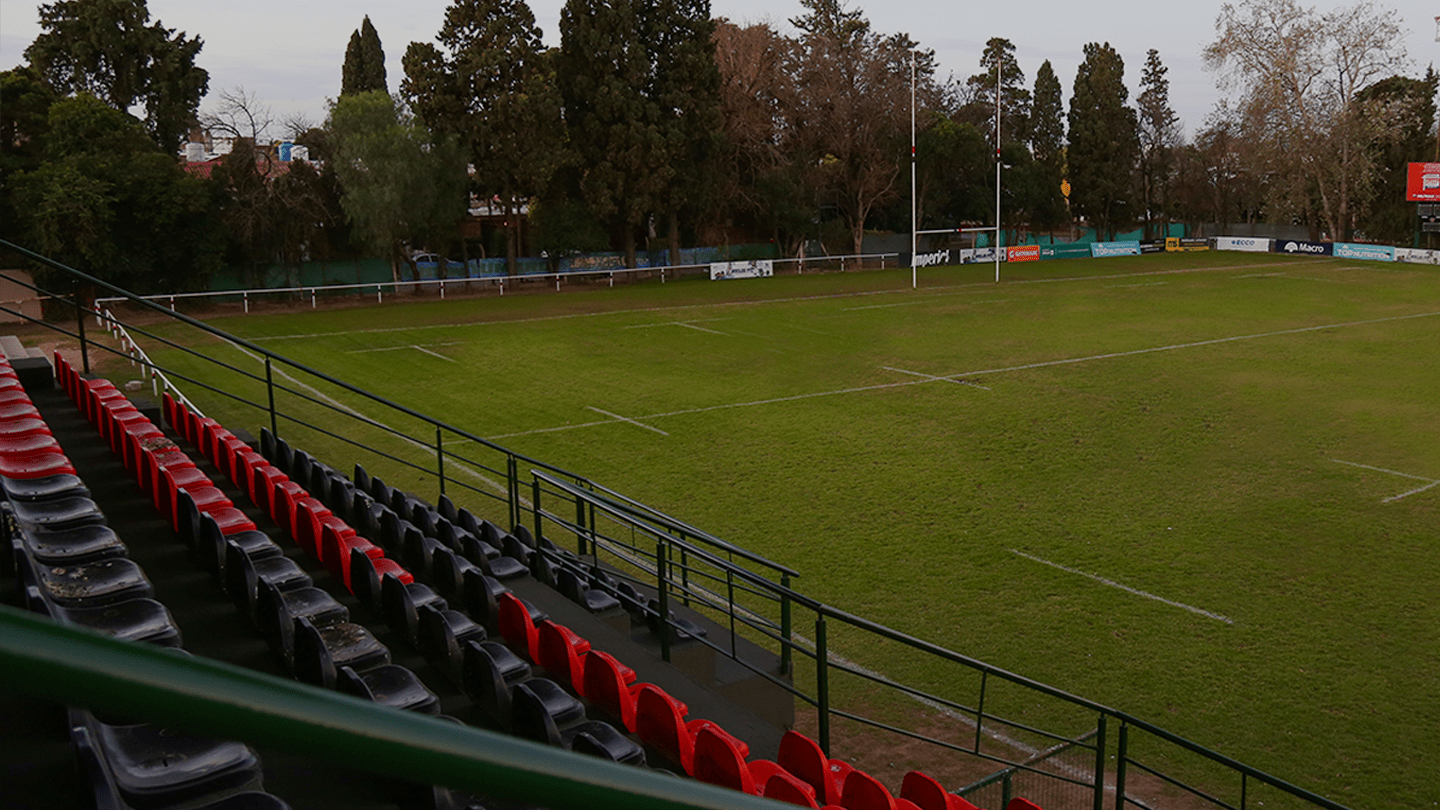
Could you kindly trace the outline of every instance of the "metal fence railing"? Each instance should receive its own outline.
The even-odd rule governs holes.
[[[693,639],[749,668],[802,707],[819,743],[834,755],[890,742],[918,743],[941,757],[958,756],[988,771],[1000,767],[1003,783],[1036,796],[1054,796],[1055,810],[1088,804],[1089,810],[1172,807],[1241,810],[1292,806],[1344,810],[1343,806],[1124,713],[845,612],[795,590],[800,574],[578,475],[521,454],[439,419],[387,399],[28,251],[0,240],[0,245],[51,269],[49,286],[74,285],[69,293],[35,290],[72,303],[75,317],[41,325],[79,341],[86,370],[95,351],[118,363],[133,361],[170,391],[180,386],[212,416],[231,427],[262,426],[322,459],[354,461],[396,486],[422,494],[435,492],[507,526],[527,526],[542,543],[533,565],[559,568],[582,557],[613,572],[615,580],[655,600],[664,656],[685,626],[668,618],[671,606],[692,610],[726,631],[717,638]],[[80,291],[126,302],[100,310],[100,326],[124,338],[117,348],[86,334],[85,320],[97,316]],[[769,652],[764,660],[747,660],[744,648]]]

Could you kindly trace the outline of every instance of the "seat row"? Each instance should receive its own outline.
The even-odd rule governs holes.
[[[154,587],[106,520],[6,361],[0,358],[0,399],[6,412],[0,418],[0,488],[3,498],[6,570],[15,572],[21,605],[57,620],[120,638],[179,649],[182,637],[168,609],[154,598]],[[285,810],[287,804],[264,791],[259,756],[244,744],[179,733],[170,728],[122,717],[100,717],[79,708],[67,712],[70,737],[85,784],[96,807],[123,810],[132,807],[162,808],[181,805],[212,810]]]

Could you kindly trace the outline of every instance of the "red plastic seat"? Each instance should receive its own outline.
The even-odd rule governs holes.
[[[764,786],[762,793],[765,797],[800,806],[818,809],[813,788],[803,781],[782,768],[769,777]]]
[[[919,810],[914,803],[905,799],[895,799],[884,785],[866,772],[856,769],[847,776],[840,804],[848,810]]]
[[[35,433],[23,436],[4,437],[0,435],[0,455],[22,456],[40,452],[61,452],[61,446],[50,434]]]
[[[592,649],[585,656],[584,664],[583,689],[578,690],[595,706],[612,718],[618,720],[627,732],[634,733],[636,728],[636,695],[642,685],[634,684],[637,673],[607,653]]]
[[[39,419],[43,418],[38,410],[33,404],[27,403],[13,403],[6,405],[0,405],[0,420],[6,420],[23,418],[28,417]]]
[[[537,626],[537,663],[559,679],[563,683],[569,684],[584,698],[584,657],[591,649],[590,642],[564,626],[547,619]]]
[[[498,597],[498,624],[502,636],[510,647],[532,663],[538,663],[538,632],[528,610],[517,596],[507,592]]]
[[[251,478],[252,488],[250,494],[252,500],[255,505],[268,513],[273,511],[271,507],[273,491],[277,484],[289,481],[288,476],[274,466],[267,464],[263,466],[257,466],[253,469]]]
[[[15,479],[32,479],[61,474],[75,475],[76,471],[64,454],[58,451],[8,456],[0,456],[0,476]]]
[[[828,758],[815,741],[796,731],[790,730],[782,736],[776,761],[789,772],[813,788],[817,804],[839,804],[846,779],[854,768],[842,760]]]
[[[290,525],[291,535],[300,546],[318,559],[322,559],[320,546],[322,529],[324,525],[333,525],[342,536],[355,534],[354,530],[337,517],[322,503],[313,497],[305,496],[293,499]]]
[[[343,582],[347,590],[354,592],[351,582],[351,549],[358,549],[373,562],[384,558],[384,550],[361,537],[337,518],[332,518],[333,522],[324,524],[321,531],[320,560],[331,574]]]
[[[694,777],[700,781],[737,790],[752,795],[760,795],[769,778],[784,770],[776,763],[765,759],[746,763],[737,739],[715,726],[705,726],[696,731],[694,745]]]
[[[948,792],[933,777],[918,771],[910,771],[904,777],[901,788],[901,798],[911,801],[922,810],[978,810],[975,806],[960,796]]]
[[[23,417],[0,421],[0,438],[4,438],[34,435],[50,435],[51,431],[46,423],[38,417]]]
[[[695,735],[703,728],[712,728],[725,735],[730,736],[710,720],[700,718],[686,722],[684,718],[688,712],[686,705],[672,697],[662,689],[646,682],[636,693],[636,733],[645,744],[655,749],[673,763],[679,765],[687,775],[693,775]],[[742,756],[748,756],[748,745],[731,736]]]
[[[1006,810],[1041,810],[1040,807],[1027,799],[1020,797],[1015,797],[1006,805]]]
[[[6,386],[8,387],[0,387],[0,404],[12,404],[17,402],[26,403],[32,402],[23,387]]]

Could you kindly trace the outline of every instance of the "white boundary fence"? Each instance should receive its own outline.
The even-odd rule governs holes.
[[[159,400],[162,391],[170,392],[175,400],[187,406],[191,412],[203,417],[204,415],[193,402],[188,399],[150,359],[143,349],[136,343],[125,328],[114,316],[108,307],[102,309],[101,303],[98,299],[94,304],[94,315],[98,326],[107,330],[120,345],[121,349],[130,359],[133,365],[141,365],[147,372],[151,382],[153,395]],[[122,299],[104,299],[113,301]]]
[[[527,274],[510,276],[489,276],[360,283],[178,293],[142,296],[145,300],[168,305],[173,312],[178,302],[191,299],[239,299],[246,314],[250,311],[251,299],[277,295],[297,295],[309,297],[312,308],[317,308],[320,294],[351,292],[357,296],[373,289],[377,303],[382,303],[387,288],[392,295],[416,292],[433,287],[441,300],[445,298],[447,284],[453,289],[497,288],[502,297],[505,293],[505,285],[518,282],[554,280],[556,292],[560,291],[563,280],[584,277],[605,279],[613,287],[616,276],[658,273],[662,284],[670,277],[677,277],[687,270],[710,274],[710,264],[704,264],[595,270],[573,270],[565,272]],[[873,254],[831,255],[801,258],[768,260],[774,265],[796,265],[796,273],[804,273],[806,264],[839,264],[840,271],[845,272],[847,263],[853,266],[878,261],[884,270],[891,260],[899,260],[899,253],[877,253]],[[97,319],[102,318],[99,308],[124,300],[120,298],[95,298]]]

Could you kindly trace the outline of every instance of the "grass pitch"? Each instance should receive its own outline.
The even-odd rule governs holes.
[[[1440,761],[1440,564],[1434,524],[1440,485],[1440,271],[1430,267],[1250,254],[1199,254],[1004,265],[997,285],[988,266],[920,270],[921,289],[911,291],[909,269],[712,283],[699,281],[214,319],[215,325],[405,405],[597,481],[803,572],[798,589],[830,604],[1140,717],[1354,808],[1434,804],[1434,762]],[[838,652],[900,679],[933,680],[922,662],[895,673],[857,649]],[[262,425],[257,415],[199,397],[225,421]]]

